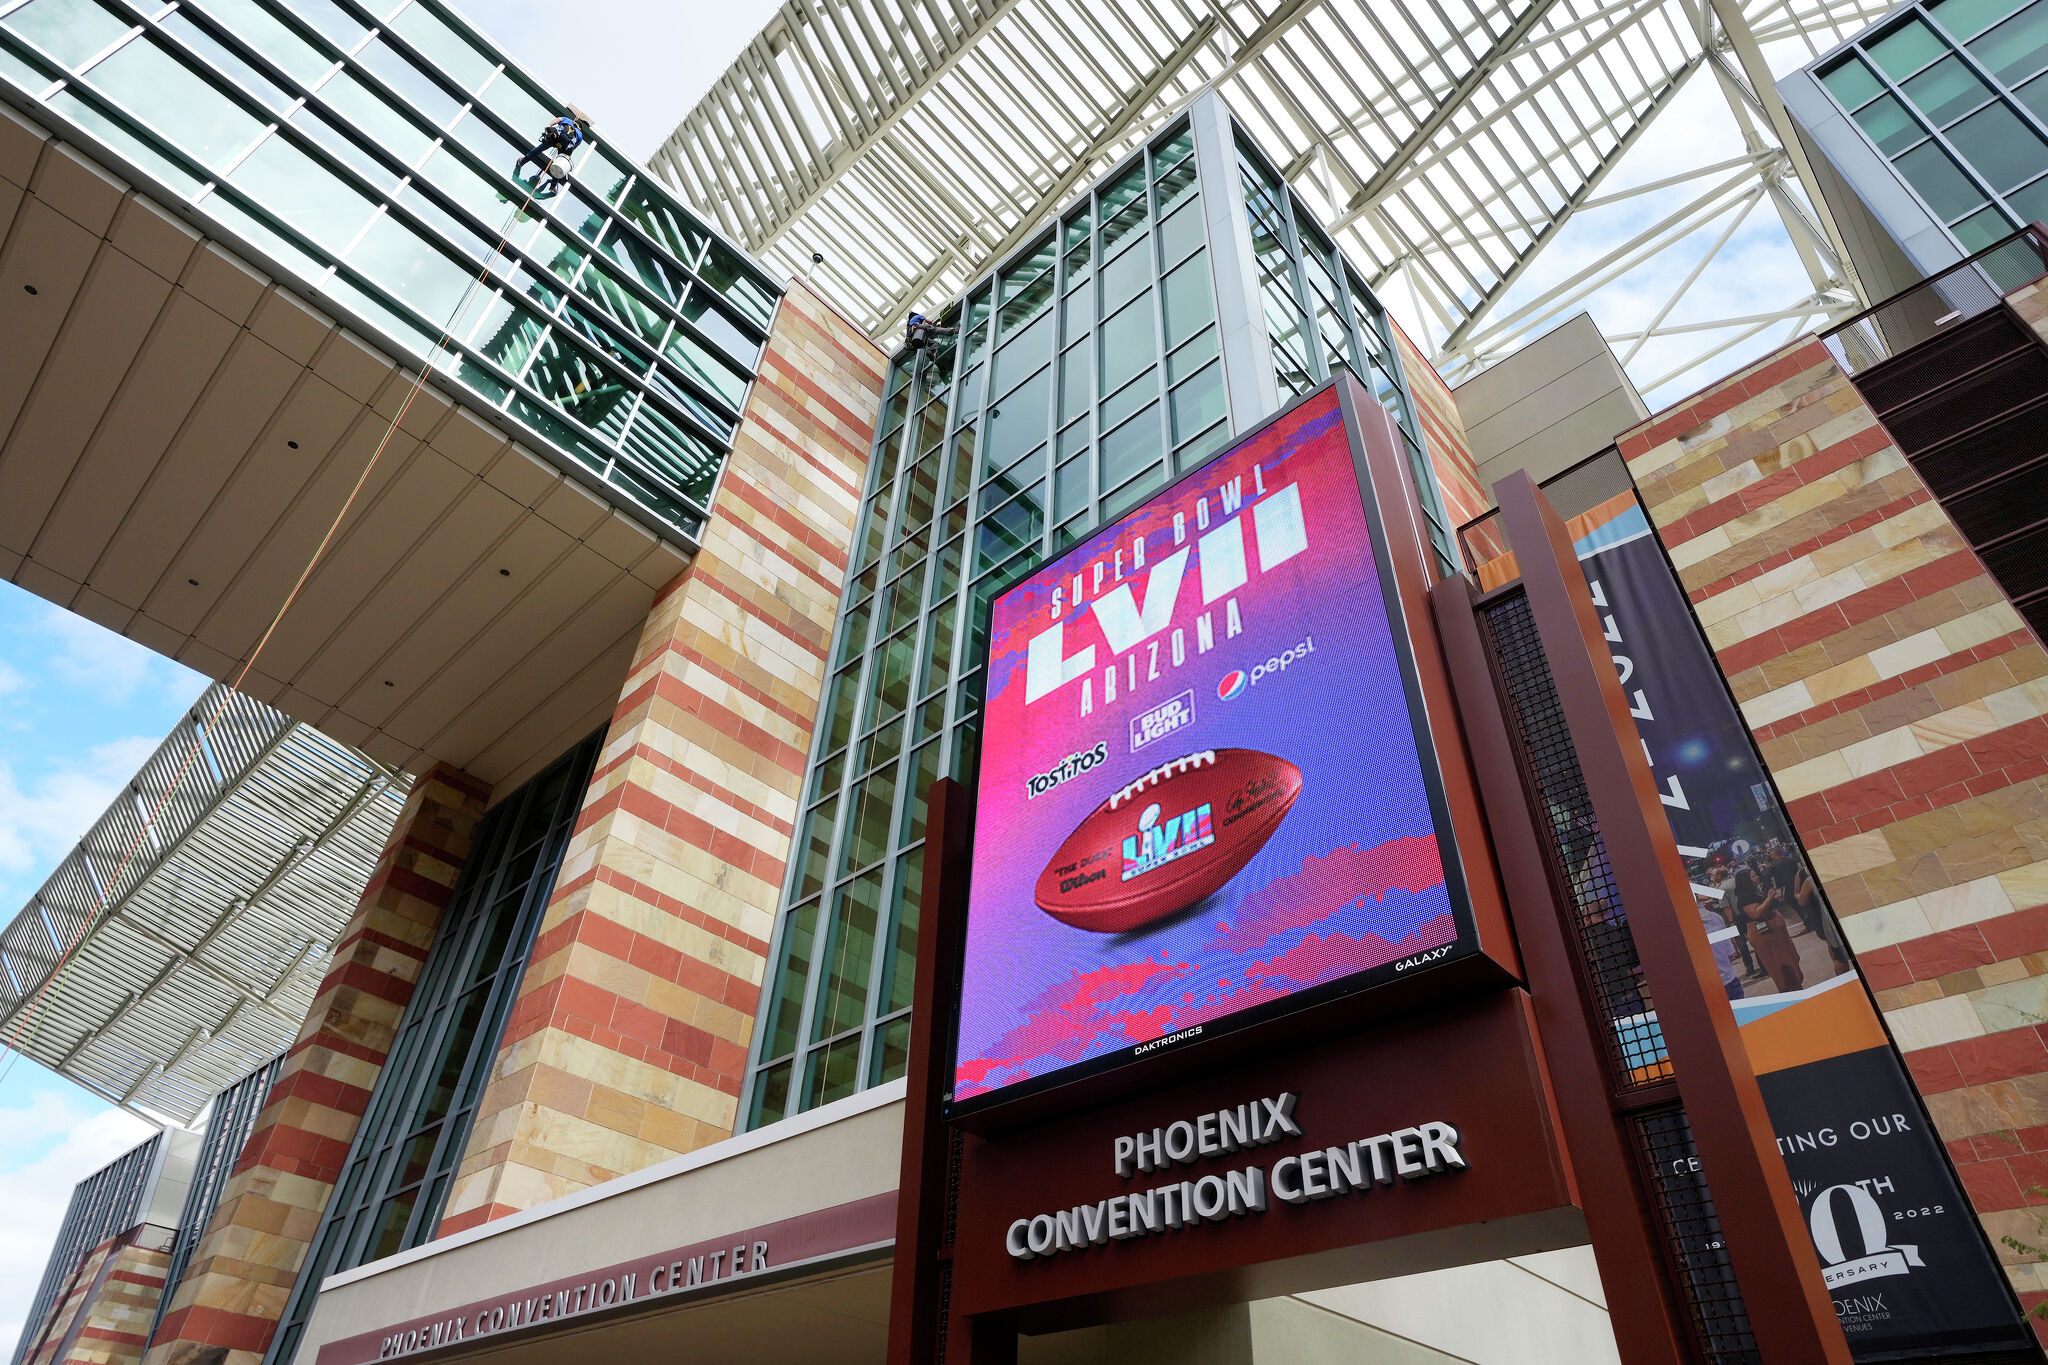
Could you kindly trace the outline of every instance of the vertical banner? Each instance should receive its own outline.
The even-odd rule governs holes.
[[[1857,1360],[1966,1359],[1977,1352],[2034,1347],[1984,1235],[1845,948],[1838,925],[1808,865],[1682,592],[1633,493],[1623,493],[1571,522],[1575,546],[1695,894],[1695,898],[1822,1265],[1831,1298]]]

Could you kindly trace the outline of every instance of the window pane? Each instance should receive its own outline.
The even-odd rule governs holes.
[[[1151,407],[1121,427],[1105,436],[1102,441],[1102,487],[1114,490],[1126,480],[1150,466],[1158,464],[1163,453],[1157,407]]]
[[[2022,102],[2039,118],[2048,119],[2048,75],[2044,75],[2020,87],[2015,93]]]
[[[882,869],[877,868],[836,892],[812,1032],[815,1041],[862,1025],[880,905]],[[893,795],[893,769],[889,789]]]
[[[206,0],[203,10],[289,74],[309,86],[335,63],[331,58],[252,0]]]
[[[317,92],[318,98],[332,107],[342,122],[366,135],[380,147],[408,165],[415,165],[432,141],[412,121],[391,104],[387,96],[377,92],[348,72],[335,73]]]
[[[758,1127],[778,1121],[788,1112],[789,1088],[793,1063],[786,1061],[762,1072],[756,1082],[754,1112],[750,1127]]]
[[[1995,78],[2009,85],[2017,84],[2039,71],[2048,59],[2048,4],[2035,3],[1970,44],[1970,49],[1992,72]]]
[[[1018,380],[1031,373],[1050,359],[1054,337],[1055,316],[1049,310],[1003,344],[997,351],[991,380],[992,392],[1003,393]]]
[[[1047,366],[1020,387],[991,406],[985,457],[986,467],[1001,470],[1015,459],[1046,440],[1050,432],[1051,369]]]
[[[500,73],[483,88],[480,98],[483,103],[507,121],[520,135],[534,135],[556,115],[546,103],[525,87],[512,72],[505,71]]]
[[[1104,265],[1098,275],[1101,291],[1100,312],[1104,317],[1114,312],[1149,284],[1153,274],[1151,257],[1142,245],[1135,245]]]
[[[2048,181],[2038,181],[2010,195],[2007,201],[2023,222],[2039,222],[2048,221]]]
[[[374,282],[416,309],[424,318],[437,325],[449,325],[475,279],[475,275],[421,237],[418,233],[388,214],[380,215],[346,257],[349,262]]]
[[[354,58],[378,76],[433,124],[444,127],[460,107],[457,101],[441,86],[411,61],[380,39],[373,39]]]
[[[308,106],[300,109],[288,119],[291,125],[306,135],[323,149],[363,176],[374,189],[387,192],[396,182],[398,176],[384,164],[371,156],[332,122]]]
[[[869,1085],[879,1085],[906,1075],[911,1020],[907,1016],[892,1021],[879,1029],[875,1035],[874,1054],[871,1064]]]
[[[1925,136],[1924,130],[1897,98],[1887,93],[1855,113],[1853,117],[1882,152],[1889,156],[1903,151]]]
[[[264,124],[145,35],[127,44],[94,68],[87,79],[186,153],[217,170],[224,167],[262,134]],[[354,220],[358,227],[366,212]]]
[[[1089,496],[1089,463],[1084,454],[1059,467],[1055,482],[1055,520],[1063,520],[1086,507]]]
[[[196,55],[202,64],[226,75],[232,83],[255,97],[272,111],[281,114],[293,103],[295,98],[232,50],[196,24],[187,12],[179,11],[166,16],[159,24],[159,31],[175,38],[176,45]]]
[[[1948,130],[1948,136],[1969,163],[1988,181],[1994,192],[2005,192],[2048,169],[2048,144],[2007,105],[2001,101],[1972,114]]]
[[[619,446],[642,465],[670,480],[680,491],[701,505],[708,505],[719,464],[720,452],[700,437],[685,430],[651,403],[643,403],[632,419],[632,424]]]
[[[1212,327],[1204,331],[1201,335],[1170,354],[1168,358],[1168,382],[1176,382],[1192,373],[1207,361],[1218,354],[1219,338],[1217,330]]]
[[[620,212],[672,255],[686,264],[693,264],[709,239],[707,234],[676,206],[665,198],[657,195],[645,180],[635,182],[619,203]],[[730,329],[731,324],[713,311],[711,315],[718,323]]]
[[[1146,372],[1104,401],[1099,419],[1100,428],[1106,430],[1115,426],[1139,407],[1156,397],[1159,385],[1155,368]]]
[[[1104,394],[1113,392],[1155,362],[1157,355],[1155,326],[1149,291],[1103,324],[1100,332],[1102,387]]]
[[[2014,230],[2002,210],[1994,206],[1989,206],[1954,226],[1952,230],[1967,252],[1978,251],[2011,234]]]
[[[1904,84],[1903,89],[1916,106],[1938,125],[1945,125],[1990,99],[1991,92],[1965,65],[1960,57],[1951,55]]]
[[[1207,257],[1204,253],[1191,258],[1171,272],[1164,281],[1166,345],[1171,348],[1186,340],[1214,319],[1215,313]]]
[[[1043,529],[1043,483],[1033,486],[983,519],[978,532],[976,570],[1003,563],[1020,551],[1036,551]]]
[[[1971,182],[1944,149],[1929,141],[1899,157],[1895,164],[1938,217],[1946,223],[1985,203],[1985,195]]]
[[[370,200],[348,188],[322,166],[274,133],[242,162],[229,177],[229,182],[253,194],[267,210],[329,249],[339,254],[368,220],[374,208]]]
[[[758,324],[766,325],[774,303],[774,294],[753,277],[736,253],[716,239],[712,239],[698,274],[736,306],[743,315]]]
[[[829,848],[837,817],[838,799],[835,795],[819,805],[807,817],[804,833],[797,843],[800,873],[796,884],[798,896],[808,896],[816,893],[824,883],[829,865]]]
[[[1881,92],[1883,88],[1879,80],[1859,58],[1852,56],[1847,60],[1822,76],[1822,82],[1844,108],[1854,110]]]
[[[1205,239],[1205,230],[1199,202],[1190,202],[1179,208],[1162,222],[1159,234],[1159,253],[1162,264],[1170,266],[1190,251],[1202,245]]]
[[[808,1056],[801,1108],[808,1109],[854,1094],[857,1086],[861,1038],[856,1034],[825,1047],[814,1049]]]
[[[1090,398],[1090,380],[1092,367],[1089,349],[1084,343],[1074,346],[1064,353],[1061,360],[1061,372],[1059,418],[1062,422],[1068,421],[1086,411]]]
[[[1909,19],[1899,27],[1865,48],[1879,68],[1895,80],[1903,80],[1946,53],[1947,49],[1931,28],[1916,17]]]
[[[390,21],[389,27],[465,89],[475,91],[494,71],[496,65],[464,37],[418,3],[408,5]]]
[[[926,830],[928,789],[940,774],[940,745],[935,741],[926,744],[913,754],[908,767],[907,788],[898,840],[905,844],[914,843],[924,837]]]
[[[1195,189],[1195,160],[1188,156],[1161,177],[1156,188],[1159,211],[1162,217],[1185,205],[1191,207]]]
[[[3,26],[30,41],[70,69],[102,51],[129,30],[131,24],[95,0],[30,0],[30,3],[8,15]]]
[[[814,899],[791,911],[787,920],[782,948],[782,964],[772,983],[772,992],[765,1020],[767,1028],[763,1056],[769,1060],[787,1055],[796,1045],[804,993],[809,974],[818,904]]]
[[[1225,406],[1221,363],[1216,362],[1171,392],[1170,400],[1175,442],[1182,442],[1204,430],[1224,415]]]
[[[2025,0],[1942,0],[1929,8],[1929,12],[1955,39],[1967,41],[2016,11]]]

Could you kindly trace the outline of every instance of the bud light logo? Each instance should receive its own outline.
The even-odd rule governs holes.
[[[1227,701],[1236,698],[1246,689],[1248,683],[1247,674],[1242,670],[1232,670],[1221,679],[1216,687],[1219,699]]]

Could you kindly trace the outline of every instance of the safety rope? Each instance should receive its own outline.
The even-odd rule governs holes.
[[[98,902],[64,949],[22,1013],[18,1012],[8,1038],[0,1046],[0,1082],[4,1082],[24,1048],[38,1037],[45,1015],[43,1007],[77,948],[102,917],[126,869],[167,804],[176,796],[201,750],[202,738],[218,721],[234,692],[241,686],[322,559],[421,390],[437,356],[450,339],[476,293],[490,275],[516,221],[531,204],[546,172],[544,166],[523,200],[508,215],[482,269],[470,283],[361,473],[270,623],[209,716],[196,732],[172,780],[150,807],[111,877],[104,880]]]

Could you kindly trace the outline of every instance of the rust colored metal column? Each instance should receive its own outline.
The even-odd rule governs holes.
[[[1474,589],[1461,577],[1440,581],[1431,592],[1436,620],[1511,914],[1575,1180],[1610,1312],[1610,1323],[1623,1365],[1686,1365],[1692,1358],[1681,1296],[1669,1278],[1652,1200],[1640,1181],[1623,1117],[1616,1107],[1564,926],[1564,911],[1553,888],[1474,608]]]
[[[1755,1079],[1730,1009],[1639,740],[1566,528],[1526,473],[1518,472],[1495,487],[1503,518],[1606,850],[1700,1159],[1761,1358],[1775,1365],[1850,1365],[1850,1351],[1839,1328]]]

